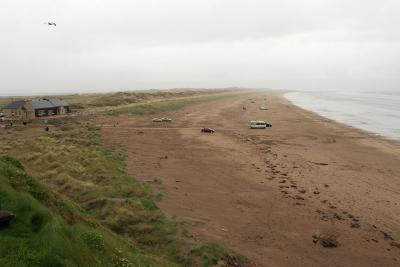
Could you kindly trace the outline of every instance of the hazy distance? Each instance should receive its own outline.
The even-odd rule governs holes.
[[[397,28],[400,24],[400,0],[355,0],[351,1],[339,0],[148,0],[85,0],[2,0],[0,4],[0,95],[15,95],[105,91],[156,88],[210,88],[235,86],[243,87],[322,90],[374,90],[395,91],[400,89],[400,32]],[[49,26],[44,22],[55,22],[58,26]]]

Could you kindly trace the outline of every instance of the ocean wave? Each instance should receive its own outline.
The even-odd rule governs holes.
[[[316,113],[322,116],[351,126],[366,131],[392,139],[400,141],[400,94],[375,93],[351,92],[290,92],[285,94],[285,98],[300,107]]]

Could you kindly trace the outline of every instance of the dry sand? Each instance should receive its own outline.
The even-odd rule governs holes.
[[[103,132],[109,143],[123,148],[128,157],[128,167],[131,174],[150,183],[155,192],[162,192],[163,198],[158,204],[166,214],[177,216],[186,221],[190,233],[195,239],[216,241],[241,252],[260,266],[400,266],[400,248],[396,246],[400,240],[400,145],[328,120],[294,106],[275,92],[248,94],[189,107],[180,111],[163,114],[172,118],[173,122],[159,125],[151,122],[151,116],[119,117],[117,127],[103,128]],[[317,237],[328,234],[334,235],[340,245],[335,248],[324,248]],[[249,130],[249,121],[255,119],[265,120],[272,123],[273,127],[265,130]],[[201,134],[200,127],[213,127],[217,129],[216,134]],[[99,124],[115,124],[115,119],[97,118]],[[269,111],[260,111],[258,107],[267,103]],[[254,105],[248,99],[255,96],[257,100]],[[156,176],[161,182],[152,182]]]

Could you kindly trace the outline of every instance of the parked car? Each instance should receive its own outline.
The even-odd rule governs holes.
[[[263,110],[268,110],[268,108],[264,106],[262,106],[258,109]]]
[[[153,118],[152,121],[155,122],[168,122],[172,121],[172,119],[165,117],[161,117],[163,118]]]
[[[265,129],[269,127],[272,127],[272,125],[268,123],[267,123],[264,121],[251,121],[250,124],[250,128],[253,129]]]
[[[207,128],[203,128],[202,127],[201,132],[206,133],[213,133],[216,131],[214,129],[210,128],[209,128],[205,127]]]

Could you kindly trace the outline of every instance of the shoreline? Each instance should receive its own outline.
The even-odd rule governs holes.
[[[185,236],[197,242],[215,242],[227,248],[241,253],[259,266],[397,266],[399,261],[400,237],[400,169],[400,152],[398,144],[326,118],[296,106],[281,96],[279,91],[252,92],[206,101],[195,102],[178,109],[167,109],[141,114],[122,113],[117,115],[98,114],[80,118],[81,122],[97,125],[107,148],[124,156],[128,174],[148,185],[154,194],[157,205],[166,216],[183,221],[187,230]],[[5,144],[10,140],[20,143],[25,135],[27,141],[33,134],[44,131],[40,125],[34,125],[12,135],[3,130]],[[261,130],[249,129],[249,120],[264,120],[273,124],[272,128]],[[324,248],[318,238],[331,234],[339,242],[336,248]],[[151,120],[155,115],[171,118],[170,123],[156,124]],[[217,129],[213,135],[199,132],[202,126]],[[25,161],[24,153],[18,155],[18,145],[12,155]],[[268,105],[269,110],[263,111],[258,107]],[[251,103],[250,98],[257,102]]]
[[[299,108],[312,113],[318,116],[336,123],[338,123],[351,128],[355,130],[360,131],[368,135],[374,136],[380,138],[388,140],[386,141],[391,141],[395,143],[400,144],[400,137],[394,138],[391,137],[377,132],[367,130],[360,127],[355,126],[347,122],[348,123],[325,116],[324,115],[312,110],[311,108],[303,107],[297,104],[293,101],[292,101],[285,96],[287,94],[296,91],[289,91],[284,93],[280,94],[281,98],[284,99],[293,105]]]
[[[290,105],[295,108],[299,109],[299,112],[308,114],[307,117],[315,117],[314,119],[319,122],[324,122],[324,126],[335,128],[340,128],[344,131],[349,135],[364,137],[370,139],[373,143],[363,143],[365,145],[373,147],[378,148],[383,145],[391,150],[396,150],[394,154],[400,154],[400,140],[392,139],[383,135],[365,130],[330,118],[324,116],[318,113],[308,109],[299,106],[294,103],[288,99],[284,96],[285,92],[279,95],[280,99],[284,105]]]
[[[144,181],[151,181],[155,177],[160,177],[160,184],[149,183],[155,192],[161,192],[165,197],[157,203],[166,214],[179,217],[187,223],[190,234],[196,240],[211,240],[243,253],[261,266],[295,266],[300,264],[307,266],[396,266],[398,248],[392,246],[391,242],[399,242],[400,200],[400,182],[395,178],[400,176],[400,152],[390,141],[373,136],[299,108],[280,96],[280,92],[250,92],[246,95],[191,106],[175,112],[167,113],[174,121],[163,129],[163,135],[152,129],[151,116],[119,117],[120,128],[103,129],[104,134],[111,144],[122,144],[127,151],[129,172]],[[338,237],[339,247],[328,250],[313,242],[313,236],[332,232]],[[248,128],[248,121],[259,118],[271,122],[273,127],[266,130],[252,130]],[[196,130],[204,126],[217,128],[215,135],[205,135]],[[143,134],[130,134],[130,127],[143,128]],[[266,102],[270,109],[264,112],[257,109]],[[247,97],[256,97],[256,104],[250,104]],[[247,111],[242,110],[243,105],[247,105]]]

